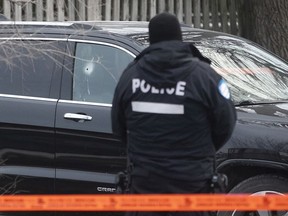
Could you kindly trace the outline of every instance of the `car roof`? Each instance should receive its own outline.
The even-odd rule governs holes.
[[[85,22],[79,21],[81,22],[72,22],[75,23],[79,23],[86,24],[97,27],[100,27],[102,30],[123,35],[132,36],[130,35],[143,34],[148,34],[148,28],[149,22],[145,21],[83,21]],[[182,32],[193,32],[196,34],[200,34],[204,37],[212,37],[216,35],[228,35],[225,33],[208,30],[195,28],[185,24],[181,24],[181,28]]]
[[[33,36],[40,35],[42,36],[46,34],[51,35],[51,34],[55,35],[60,38],[64,35],[70,36],[75,35],[94,36],[104,34],[115,34],[124,36],[129,38],[135,40],[140,43],[146,45],[148,44],[148,26],[149,22],[145,21],[69,21],[59,22],[61,21],[52,22],[44,21],[46,22],[34,21],[0,21],[0,34],[10,35],[15,33],[22,34],[33,34]],[[205,38],[211,38],[220,36],[224,36],[235,37],[225,33],[201,29],[193,28],[190,26],[181,23],[181,28],[183,35],[184,40],[199,40]]]
[[[29,21],[1,21],[0,24],[0,29],[1,29],[0,33],[5,34],[14,33],[25,34],[29,33],[40,34],[46,34],[44,33],[51,34],[71,34],[79,32],[79,30],[101,30],[101,28],[99,27],[88,25],[82,23],[62,22],[51,22]]]
[[[145,21],[83,21],[85,22],[79,21],[81,22],[73,22],[78,23],[87,24],[96,27],[100,27],[101,31],[105,31],[114,34],[124,35],[129,37],[145,45],[148,45],[148,28],[149,22]],[[184,41],[195,41],[202,40],[206,38],[224,37],[225,36],[230,38],[239,39],[237,36],[231,35],[226,33],[213,31],[210,30],[194,28],[190,26],[185,24],[181,24],[181,28],[183,36]]]

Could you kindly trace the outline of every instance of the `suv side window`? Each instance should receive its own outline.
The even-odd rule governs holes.
[[[79,101],[83,101],[100,103],[111,104],[112,102],[114,91],[118,80],[122,72],[126,67],[133,59],[134,57],[128,53],[121,49],[116,47],[102,44],[97,44],[77,43],[76,50],[74,68],[73,91],[73,100]]]
[[[50,96],[51,86],[51,81],[53,76],[53,72],[56,71],[57,65],[63,64],[59,62],[63,55],[57,41],[32,41],[12,40],[8,40],[1,43],[0,50],[0,66],[1,70],[0,77],[0,94],[8,94],[25,96],[42,97],[48,98]]]

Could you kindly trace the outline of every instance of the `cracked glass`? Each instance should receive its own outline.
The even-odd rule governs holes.
[[[73,91],[73,100],[78,101],[93,102],[100,103],[104,103],[111,104],[113,97],[115,88],[119,78],[122,72],[133,59],[133,57],[129,54],[123,50],[112,46],[98,44],[78,43],[76,49],[74,68]]]

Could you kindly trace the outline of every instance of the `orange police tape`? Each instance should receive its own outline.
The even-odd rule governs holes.
[[[263,210],[288,210],[288,194],[283,195],[278,195],[254,196],[242,194],[205,194],[191,195],[187,194],[159,195],[155,194],[149,195],[120,195],[115,194],[111,195],[4,195],[0,196],[0,211],[83,211],[225,211],[238,209],[238,211]]]

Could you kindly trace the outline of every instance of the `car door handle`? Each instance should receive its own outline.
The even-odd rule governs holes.
[[[90,121],[92,120],[92,116],[85,115],[85,114],[69,113],[65,113],[64,116],[65,119],[69,119],[77,121]]]

